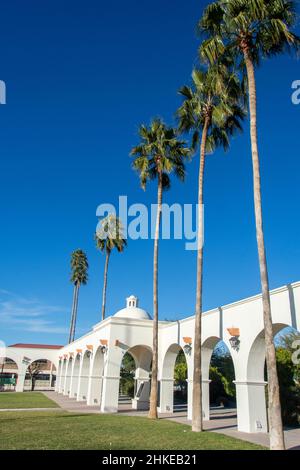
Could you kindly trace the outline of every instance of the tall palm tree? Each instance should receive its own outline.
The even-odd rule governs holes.
[[[151,385],[149,418],[156,419],[157,415],[158,381],[157,383],[158,367],[158,246],[161,217],[163,191],[170,188],[170,174],[173,172],[179,179],[183,181],[185,176],[185,166],[184,159],[188,156],[190,152],[184,141],[178,139],[176,130],[167,126],[159,119],[155,119],[148,128],[142,124],[139,130],[140,140],[140,144],[132,149],[131,155],[135,157],[133,164],[133,168],[138,171],[143,189],[146,187],[146,183],[150,180],[157,179],[157,208],[154,244],[153,269],[153,351]]]
[[[260,168],[257,135],[257,105],[255,69],[260,63],[260,58],[269,57],[299,47],[299,38],[291,30],[296,23],[295,2],[288,0],[222,0],[208,6],[199,22],[200,31],[205,34],[205,40],[200,47],[200,57],[212,64],[221,56],[227,53],[234,57],[237,65],[244,75],[248,87],[250,116],[250,131],[252,155],[254,198],[256,232],[261,282],[266,350],[266,359],[268,375],[269,424],[270,434],[270,449],[284,449],[284,437],[283,433],[275,350],[273,339],[273,334],[268,275],[263,227]]]
[[[103,287],[102,302],[102,320],[106,319],[105,318],[106,300],[107,284],[108,268],[110,256],[113,249],[117,249],[118,252],[122,252],[128,243],[124,237],[123,228],[120,219],[112,214],[108,214],[105,218],[101,220],[100,225],[95,234],[96,246],[100,251],[105,252],[106,256],[105,260],[104,277]]]
[[[203,248],[202,239],[203,229],[204,175],[206,154],[213,151],[217,146],[221,146],[226,150],[229,145],[229,136],[233,134],[235,130],[241,130],[241,121],[245,114],[239,103],[241,92],[239,82],[235,74],[228,71],[227,64],[219,64],[206,70],[195,69],[192,74],[192,87],[185,86],[179,91],[185,100],[177,112],[179,120],[179,129],[183,132],[192,132],[193,148],[201,139],[200,150],[200,160],[198,182],[198,220],[197,235],[198,239],[197,256],[196,308],[195,313],[194,356],[193,387],[192,430],[198,432],[203,431],[202,412],[202,382],[201,359],[201,325],[202,303],[203,255]]]
[[[73,252],[71,256],[71,271],[72,269],[71,277],[71,281],[74,285],[73,298],[71,318],[71,322],[69,336],[69,343],[74,342],[77,316],[78,304],[78,299],[80,286],[86,284],[88,279],[88,262],[86,254],[82,250],[78,249]]]

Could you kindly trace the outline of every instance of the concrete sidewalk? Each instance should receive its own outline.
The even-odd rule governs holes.
[[[269,447],[269,436],[265,433],[245,433],[237,431],[237,423],[236,410],[218,409],[211,409],[211,419],[208,421],[204,421],[204,430],[216,432],[230,436],[234,438],[239,439],[261,445],[265,447]],[[95,413],[100,414],[99,406],[88,406],[82,402],[77,402],[76,399],[72,399],[52,391],[48,392],[43,392],[46,396],[58,404],[64,410],[72,412],[85,413]],[[288,429],[284,431],[285,437],[286,448],[290,450],[300,450],[300,428],[295,429]],[[187,420],[187,416],[186,412],[180,412],[176,413],[171,413],[159,414],[159,419],[166,419],[177,422],[182,424],[191,425],[191,421]],[[147,411],[137,411],[131,410],[127,404],[119,406],[119,414],[131,416],[147,416]],[[58,410],[54,408],[50,410]]]

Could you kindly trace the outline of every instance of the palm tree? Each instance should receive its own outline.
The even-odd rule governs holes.
[[[71,266],[72,272],[71,277],[71,281],[74,285],[73,300],[72,306],[71,321],[69,336],[69,343],[74,342],[77,316],[78,302],[79,289],[81,285],[86,285],[88,278],[88,262],[86,254],[82,250],[78,249],[72,253],[71,258]]]
[[[185,86],[179,91],[185,100],[177,112],[179,120],[179,129],[183,132],[192,132],[193,149],[201,139],[198,183],[198,220],[197,235],[198,239],[197,256],[197,271],[196,294],[194,353],[193,390],[192,430],[198,432],[203,431],[202,414],[202,383],[201,360],[201,325],[202,303],[203,255],[203,249],[202,240],[203,228],[204,179],[205,161],[207,152],[212,152],[217,146],[221,146],[226,150],[229,145],[229,136],[242,127],[240,123],[244,116],[243,110],[239,104],[241,93],[239,82],[235,74],[228,71],[227,64],[220,64],[207,70],[194,70],[192,74],[192,87]]]
[[[157,415],[158,381],[157,383],[158,367],[158,245],[162,206],[163,191],[170,188],[170,175],[173,171],[175,176],[183,181],[185,176],[185,168],[184,159],[188,156],[190,152],[184,141],[178,140],[176,130],[167,126],[159,119],[154,119],[149,127],[142,125],[139,130],[139,134],[141,140],[140,144],[132,149],[131,155],[135,157],[133,164],[133,168],[138,171],[142,187],[144,190],[148,181],[157,179],[157,208],[154,244],[153,272],[153,351],[151,385],[149,418],[156,419]]]
[[[261,280],[264,324],[266,349],[266,359],[268,375],[269,424],[270,434],[270,449],[284,449],[284,438],[282,426],[281,410],[272,323],[266,253],[264,239],[261,194],[260,168],[257,135],[257,100],[256,91],[255,68],[259,66],[261,57],[269,57],[299,47],[299,38],[290,31],[296,22],[295,2],[288,0],[223,0],[212,4],[207,7],[199,24],[200,31],[205,35],[205,40],[200,47],[200,57],[212,64],[221,56],[228,53],[234,58],[237,66],[242,72],[248,87],[250,115],[250,131],[252,154],[255,218],[260,274]]]
[[[103,291],[102,298],[102,320],[106,319],[105,318],[106,300],[107,284],[108,266],[111,253],[114,248],[119,252],[123,252],[124,249],[127,244],[125,237],[124,239],[123,228],[120,219],[112,214],[110,214],[100,221],[100,226],[95,234],[96,246],[98,249],[106,254],[104,273]]]

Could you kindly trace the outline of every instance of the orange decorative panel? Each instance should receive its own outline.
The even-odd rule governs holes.
[[[183,337],[183,339],[184,343],[188,344],[192,344],[192,338],[190,337]]]
[[[78,353],[82,353],[82,349],[76,349],[77,354]]]
[[[227,330],[231,336],[240,336],[240,332],[239,328],[237,328],[231,327],[233,328],[228,328]]]
[[[100,339],[100,344],[104,346],[107,346],[108,344],[108,340],[106,339]]]
[[[93,345],[86,345],[87,349],[91,351],[93,351]]]

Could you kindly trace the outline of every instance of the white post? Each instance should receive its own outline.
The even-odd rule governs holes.
[[[203,416],[203,420],[206,421],[210,419],[210,405],[209,386],[211,380],[202,380],[202,406]]]
[[[267,383],[263,381],[238,381],[234,381],[236,387],[237,407],[238,429],[239,431],[249,433],[268,432],[265,393],[265,387]]]
[[[88,383],[87,401],[87,405],[92,406],[98,405],[100,407],[101,403],[102,387],[102,376],[94,376],[90,375]]]
[[[161,378],[160,381],[160,405],[158,409],[159,413],[173,413],[174,393],[174,379],[172,378]]]
[[[114,413],[118,412],[119,385],[120,376],[103,376],[103,382],[101,402],[101,411],[108,413]]]
[[[24,390],[24,385],[27,368],[27,364],[26,364],[22,362],[19,366],[18,364],[18,375],[16,387],[16,392],[23,392]]]
[[[187,418],[188,420],[192,420],[192,410],[193,392],[193,380],[191,379],[187,379],[187,399],[188,409]]]

